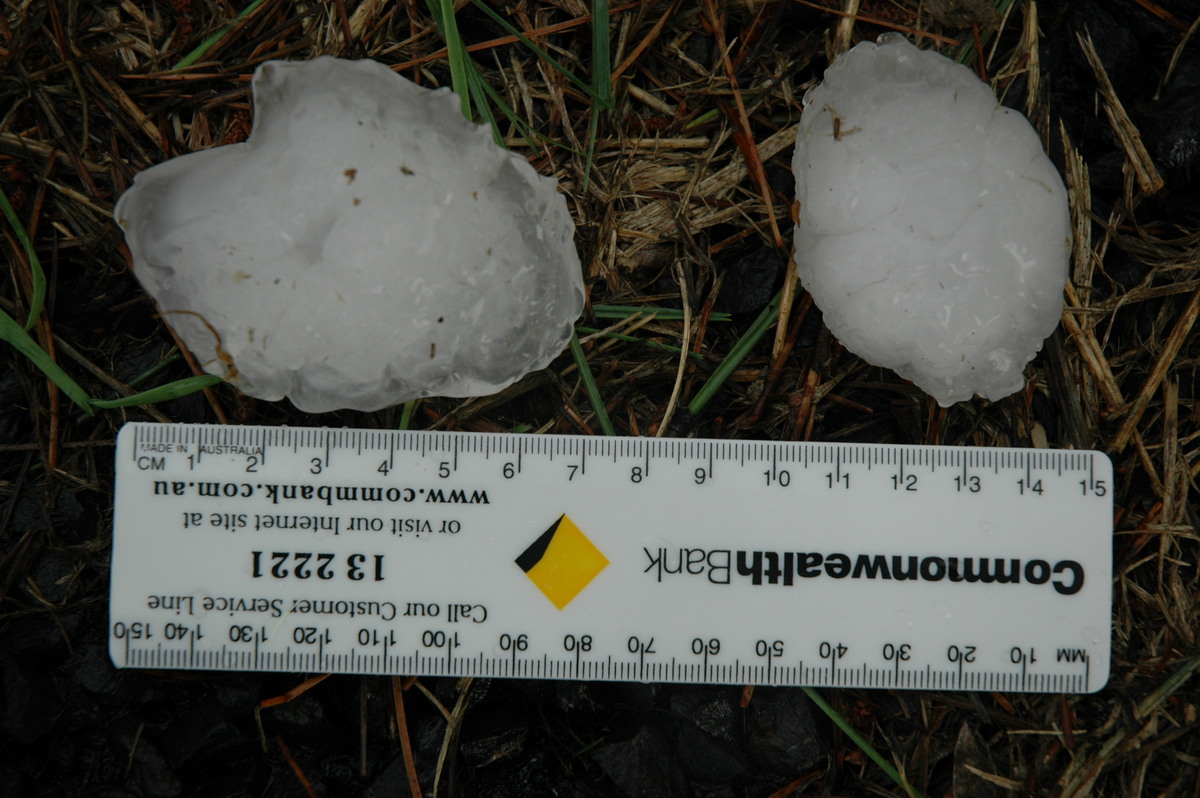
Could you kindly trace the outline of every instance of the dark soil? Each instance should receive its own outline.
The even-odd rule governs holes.
[[[782,323],[789,344],[774,356],[769,333],[702,412],[665,419],[678,359],[643,342],[680,344],[681,324],[655,321],[632,333],[643,341],[587,341],[588,361],[620,435],[650,435],[666,422],[673,434],[752,439],[1094,448],[1109,452],[1115,464],[1113,675],[1104,692],[1082,696],[822,690],[822,695],[925,796],[1200,796],[1199,622],[1200,343],[1194,330],[1200,295],[1200,38],[1194,1],[1117,0],[1001,3],[862,0],[853,41],[897,28],[982,70],[1008,105],[1029,111],[1071,189],[1078,248],[1063,324],[1028,370],[1028,389],[995,404],[977,400],[942,410],[918,389],[842,350],[800,293]],[[254,402],[225,384],[175,401],[86,415],[15,348],[0,342],[0,796],[370,796],[428,794],[479,796],[673,796],[900,795],[905,794],[796,689],[558,682],[331,676],[289,702],[259,710],[259,702],[294,691],[309,675],[114,670],[106,652],[113,439],[125,420],[398,428],[402,410],[306,416],[285,403]],[[140,390],[195,374],[133,276],[110,208],[138,171],[180,153],[244,139],[251,121],[246,78],[262,60],[331,54],[377,58],[427,86],[451,81],[441,39],[424,3],[265,1],[179,73],[170,68],[233,20],[237,9],[216,0],[5,3],[0,21],[0,182],[47,275],[47,303],[30,335],[94,398],[121,396],[153,366]],[[697,317],[728,310],[734,321],[702,326],[687,343],[704,356],[683,381],[685,405],[783,283],[791,234],[788,130],[798,121],[801,96],[827,65],[841,17],[825,3],[790,0],[613,3],[616,109],[602,115],[592,177],[584,190],[585,159],[568,148],[527,147],[513,128],[505,136],[569,194],[592,303],[691,306]],[[586,149],[589,101],[533,55],[469,2],[457,17],[481,72],[542,135]],[[601,428],[567,356],[495,398],[422,401],[412,428],[598,433]],[[502,0],[500,11],[584,77],[591,70],[589,5],[581,0]],[[13,225],[5,223],[0,309],[23,322],[30,306],[33,268]],[[1079,41],[1089,35],[1114,91],[1106,97]],[[1139,141],[1161,182],[1132,167]],[[461,726],[449,734],[442,710],[462,705]],[[401,739],[411,740],[415,773],[406,770]],[[697,195],[691,176],[718,177]],[[601,330],[613,323],[584,316],[580,324]],[[402,690],[404,717],[397,718],[392,691]],[[757,151],[763,170],[738,167]],[[1116,96],[1129,121],[1108,114]],[[657,220],[645,210],[658,202],[669,212]]]

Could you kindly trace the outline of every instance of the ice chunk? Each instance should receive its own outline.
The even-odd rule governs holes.
[[[945,407],[977,393],[994,401],[1023,387],[1023,366],[1033,358],[1060,318],[1071,241],[1066,191],[1031,125],[1018,113],[1000,106],[992,91],[966,68],[932,52],[918,49],[896,34],[860,44],[836,60],[806,98],[793,162],[801,218],[795,232],[796,259],[801,279],[822,310],[827,326],[850,350],[915,382]]]
[[[465,121],[453,93],[420,88],[377,62],[320,58],[307,62],[267,62],[252,79],[256,123],[248,141],[179,157],[141,172],[114,211],[133,255],[135,274],[206,370],[225,377],[251,396],[273,400],[288,396],[302,411],[319,412],[342,408],[373,410],[425,395],[469,396],[494,392],[547,363],[565,347],[584,302],[581,268],[573,243],[574,225],[554,180],[538,176],[526,161],[494,144],[488,129]]]

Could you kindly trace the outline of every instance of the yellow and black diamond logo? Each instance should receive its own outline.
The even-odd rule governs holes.
[[[568,604],[609,564],[608,560],[565,513],[520,555],[515,561],[544,595],[560,610]]]

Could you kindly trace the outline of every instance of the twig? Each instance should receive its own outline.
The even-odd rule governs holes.
[[[295,759],[281,736],[277,736],[275,740],[289,766],[308,795],[312,798],[319,798],[310,781],[306,776],[299,764]]]
[[[391,679],[392,692],[397,726],[397,732],[400,740],[403,759],[412,798],[423,798],[417,774],[410,737],[408,731],[403,699],[402,678],[394,675]]]

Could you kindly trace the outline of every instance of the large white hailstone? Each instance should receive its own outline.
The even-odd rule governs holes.
[[[931,51],[921,51],[896,34],[858,45],[837,59],[805,100],[793,165],[801,218],[795,232],[795,255],[801,280],[823,312],[827,326],[850,350],[911,380],[946,407],[977,393],[994,401],[1022,388],[1023,370],[1060,319],[1070,246],[1067,194],[1035,131],[1023,116],[1000,105],[991,90],[967,69]]]
[[[376,62],[319,58],[309,62],[265,62],[254,75],[255,126],[248,141],[179,157],[142,172],[117,204],[115,215],[126,234],[136,275],[205,369],[228,379],[249,395],[272,401],[286,396],[309,413],[348,408],[370,411],[426,395],[468,396],[496,392],[552,360],[568,342],[584,298],[580,264],[573,243],[574,226],[554,180],[538,176],[526,161],[494,144],[488,128],[465,121],[453,93],[423,89]]]

